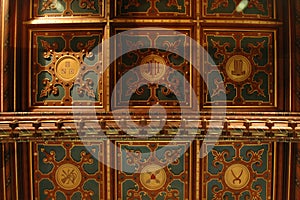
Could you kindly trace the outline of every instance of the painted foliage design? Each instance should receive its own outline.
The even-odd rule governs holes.
[[[33,53],[31,73],[32,79],[32,93],[32,106],[64,106],[80,104],[85,106],[91,102],[98,106],[102,104],[102,77],[100,73],[102,66],[101,60],[102,60],[100,43],[102,35],[100,31],[83,32],[85,31],[71,32],[63,31],[61,32],[33,32]]]
[[[117,38],[116,45],[116,51],[122,49],[130,52],[120,57],[116,62],[115,75],[116,73],[116,83],[121,82],[118,86],[118,94],[116,94],[116,106],[125,106],[129,100],[130,105],[143,106],[147,106],[159,103],[164,106],[180,106],[179,105],[189,106],[191,101],[190,97],[191,87],[189,87],[192,78],[191,75],[191,68],[189,62],[179,55],[189,55],[190,50],[188,45],[189,41],[187,36],[190,32],[188,31],[182,33],[174,32],[172,36],[169,31],[165,32],[152,30],[154,31],[140,31],[137,35],[136,31],[133,36],[128,31],[128,34],[122,34]]]
[[[223,199],[237,200],[246,199],[257,199],[264,200],[271,199],[272,177],[272,146],[270,143],[254,144],[249,143],[245,144],[240,142],[233,143],[220,143],[214,146],[212,150],[203,161],[204,171],[202,176],[203,178],[203,198],[212,200]]]
[[[126,200],[129,199],[143,200],[150,199],[156,200],[165,199],[177,199],[181,200],[190,199],[189,188],[191,186],[189,183],[190,179],[189,168],[190,151],[185,152],[190,144],[182,142],[171,143],[165,142],[118,142],[117,162],[117,166],[124,171],[117,171],[117,183],[116,185],[118,193],[117,192],[118,199]]]
[[[39,199],[59,199],[64,200],[87,199],[95,200],[102,199],[104,194],[103,177],[104,172],[103,165],[98,160],[103,159],[103,147],[102,143],[83,145],[80,143],[64,142],[66,143],[50,143],[46,144],[42,143],[36,143],[34,146],[34,186],[35,196]]]
[[[239,18],[243,17],[243,18],[247,17],[248,18],[273,18],[273,0],[249,0],[247,5],[245,9],[241,12],[236,12],[236,8],[242,0],[204,0],[204,10],[203,15],[207,17],[224,17]]]
[[[191,15],[191,10],[192,5],[191,4],[195,1],[187,0],[116,0],[117,10],[116,16],[120,16],[125,17],[125,16],[136,17],[140,16],[141,17],[165,17],[169,16],[184,17],[190,17]]]
[[[34,16],[38,17],[41,16],[62,16],[91,15],[102,16],[103,14],[102,7],[103,9],[103,1],[101,0],[34,0]]]
[[[246,32],[225,32],[205,31],[205,43],[204,45],[211,58],[209,62],[205,65],[207,73],[206,76],[210,93],[205,89],[206,95],[205,102],[206,106],[213,102],[218,102],[218,97],[226,94],[228,106],[274,106],[274,100],[275,78],[276,66],[274,62],[274,53],[273,48],[274,44],[273,40],[274,36],[274,32],[263,32],[259,33],[250,31]],[[224,80],[219,80],[217,77],[218,72],[210,69],[212,65],[217,65],[223,79]],[[224,84],[225,88],[220,86],[220,84]]]

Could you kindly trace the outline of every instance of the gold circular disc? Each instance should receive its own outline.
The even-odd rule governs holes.
[[[55,65],[55,70],[57,77],[64,81],[71,81],[75,79],[78,75],[80,70],[80,63],[78,59],[73,56],[67,55],[65,55],[58,59]]]
[[[225,171],[225,175],[224,176],[225,182],[231,189],[238,190],[244,188],[249,183],[250,177],[250,173],[248,169],[245,165],[239,164],[233,164]]]
[[[155,81],[159,80],[165,75],[166,69],[166,64],[164,58],[160,57],[162,56],[154,55],[149,55],[142,59],[141,63],[140,72],[143,78],[144,78],[149,81]]]
[[[252,68],[251,65],[250,61],[244,56],[242,55],[235,55],[231,57],[230,57],[226,64],[226,73],[228,77],[232,80],[237,82],[241,82],[245,80],[250,76]]]
[[[166,179],[166,174],[164,170],[161,166],[153,164],[152,164],[145,166],[142,170],[140,176],[140,181],[144,187],[150,190],[157,190],[164,186],[165,183],[167,178]]]
[[[66,190],[70,190],[74,189],[79,186],[80,183],[82,179],[81,173],[79,169],[74,165],[70,164],[64,164],[58,168],[56,172],[55,177],[56,181],[60,187]]]

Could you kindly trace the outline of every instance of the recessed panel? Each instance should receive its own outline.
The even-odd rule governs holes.
[[[155,0],[115,0],[115,16],[120,17],[129,17],[154,18],[169,17],[186,18],[190,18],[192,15],[191,9],[192,9],[196,1],[186,0],[163,0],[159,1]]]
[[[166,29],[149,29],[128,30],[115,28],[116,39],[115,44],[115,54],[121,56],[115,60],[115,69],[114,73],[115,79],[115,84],[113,90],[113,106],[117,108],[129,106],[133,106],[138,107],[158,104],[169,107],[190,107],[192,103],[191,95],[193,91],[192,80],[192,69],[189,61],[190,57],[190,45],[191,40],[190,36],[192,33],[191,29],[176,30]]]
[[[32,43],[32,55],[30,64],[31,86],[32,90],[30,91],[31,97],[31,107],[54,106],[92,105],[102,106],[102,49],[100,44],[102,39],[102,31],[89,31],[74,30],[72,31],[31,31]]]
[[[249,143],[237,142],[231,143],[221,142],[212,146],[205,144],[205,152],[208,149],[212,149],[202,161],[203,166],[202,183],[203,192],[201,197],[204,199],[236,199],[234,200],[243,199],[271,199],[272,195],[271,191],[272,185],[273,155],[273,147],[272,143],[263,143],[259,144],[255,143]]]
[[[276,78],[277,68],[275,49],[276,45],[274,38],[276,37],[276,32],[272,31],[252,31],[204,30],[203,34],[204,40],[204,46],[209,56],[205,65],[205,76],[207,87],[204,87],[204,106],[218,105],[218,101],[224,103],[223,96],[226,96],[226,102],[229,107],[257,107],[267,107],[272,108],[276,107],[276,94],[275,94],[277,82]],[[217,68],[212,67],[217,65]]]
[[[84,145],[78,142],[51,142],[47,143],[34,143],[34,163],[33,174],[34,194],[37,199],[102,199],[105,197],[104,178],[104,166],[101,162],[104,156],[103,151],[103,143]]]
[[[103,16],[104,2],[103,0],[76,0],[72,1],[68,0],[34,0],[33,3],[33,13],[34,17],[38,17],[53,16],[58,17],[65,16],[63,17],[80,16]]]
[[[120,171],[116,171],[116,182],[115,186],[116,190],[116,199],[127,199],[131,197],[138,199],[192,199],[190,191],[191,187],[191,175],[190,166],[191,152],[188,142],[165,142],[160,141],[156,142],[117,142],[117,153],[116,158],[117,166]]]
[[[256,0],[204,0],[202,4],[202,15],[203,17],[212,18],[242,18],[265,19],[271,19],[275,16],[274,13],[274,0],[260,0],[262,1]]]

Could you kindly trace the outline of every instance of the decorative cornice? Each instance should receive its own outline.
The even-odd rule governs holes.
[[[264,114],[252,113],[252,115],[242,115],[242,113],[228,114],[225,120],[216,118],[212,119],[208,113],[197,116],[191,116],[185,119],[181,119],[180,115],[174,114],[172,118],[166,120],[164,127],[160,130],[157,134],[153,136],[153,131],[156,127],[151,127],[151,131],[142,128],[139,130],[135,127],[130,130],[130,124],[134,123],[142,126],[150,122],[150,118],[144,118],[145,115],[139,115],[132,113],[131,117],[113,116],[109,113],[100,113],[93,115],[86,113],[76,113],[76,116],[71,113],[58,113],[54,115],[50,113],[19,113],[15,114],[5,113],[0,113],[0,140],[47,140],[63,138],[74,139],[85,139],[92,140],[98,138],[133,138],[132,135],[147,137],[155,139],[174,137],[174,134],[180,134],[180,137],[185,138],[193,137],[201,140],[207,137],[215,137],[217,133],[221,132],[219,139],[224,140],[232,139],[247,140],[290,141],[300,141],[300,113],[288,113],[274,114],[266,113]],[[125,124],[128,129],[128,133],[124,132],[117,124]],[[222,120],[222,126],[211,126],[215,120]]]

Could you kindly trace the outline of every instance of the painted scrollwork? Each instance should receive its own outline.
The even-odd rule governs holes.
[[[226,8],[227,6],[228,8],[228,0],[215,0],[212,4],[211,9],[213,10],[219,8],[221,6]]]
[[[126,5],[123,7],[127,10],[130,6],[131,8],[131,6],[138,7],[141,5],[138,0],[129,0],[127,5]]]
[[[39,58],[37,68],[41,68],[32,73],[39,74],[38,81],[41,81],[37,84],[38,96],[38,101],[43,102],[43,105],[49,105],[48,100],[54,100],[50,103],[53,105],[69,105],[76,104],[80,100],[84,101],[84,104],[89,104],[90,101],[97,101],[98,94],[96,94],[98,90],[94,88],[98,86],[98,76],[95,72],[102,66],[98,59],[99,57],[98,49],[94,49],[98,40],[97,36],[89,36],[90,39],[78,40],[79,36],[73,33],[68,32],[62,36],[64,37],[55,36],[57,37],[50,39],[44,36],[37,40],[38,50],[43,49],[43,54],[38,53]],[[74,96],[78,98],[78,101],[73,101]],[[44,78],[46,73],[49,74]],[[94,52],[98,51],[94,56]]]
[[[229,143],[220,145],[214,146],[213,150],[209,154],[205,163],[204,176],[205,186],[207,194],[204,199],[219,199],[257,199],[270,198],[270,191],[268,188],[267,184],[271,183],[272,178],[271,176],[270,163],[272,160],[272,155],[270,158],[270,151],[271,153],[270,144],[254,145],[250,144],[250,145],[242,143],[236,143],[233,145]],[[262,195],[263,192],[266,196]]]
[[[48,59],[53,53],[54,52],[58,49],[58,43],[56,42],[52,42],[54,43],[50,44],[46,41],[45,40],[41,40],[42,46],[44,49],[44,58]]]
[[[260,79],[257,81],[252,81],[251,88],[252,89],[248,88],[247,91],[248,94],[254,94],[252,93],[257,92],[258,94],[259,95],[265,97],[266,97],[265,92],[264,94],[264,89],[261,88],[262,83],[263,85],[263,81],[264,80]]]
[[[94,83],[92,79],[88,78],[85,80],[85,84],[84,82],[78,89],[77,87],[77,92],[79,96],[82,96],[87,95],[88,97],[95,98],[96,96],[93,89]]]
[[[254,7],[255,7],[260,11],[265,12],[265,9],[262,3],[258,0],[250,0],[248,6],[249,8]]]
[[[91,9],[96,10],[95,5],[95,4],[94,0],[80,0],[80,3],[79,4],[81,8],[86,9]]]
[[[225,94],[229,104],[235,106],[240,106],[253,105],[259,103],[259,105],[273,105],[274,99],[274,86],[273,81],[275,69],[274,60],[272,56],[273,33],[261,33],[257,34],[251,33],[246,34],[238,32],[228,32],[223,33],[209,32],[206,37],[207,41],[207,49],[211,56],[212,62],[208,65],[217,65],[221,73],[222,78],[215,77],[215,71],[210,71],[207,76],[209,83],[209,91],[206,91],[208,103],[212,102],[216,102],[218,98]]]
[[[87,151],[81,143],[69,143],[71,142],[59,143],[55,142],[50,144],[37,144],[36,148],[37,150],[37,156],[35,156],[37,165],[35,165],[35,175],[36,185],[43,186],[39,188],[37,198],[56,199],[70,199],[77,195],[76,194],[87,199],[100,199],[104,196],[100,196],[98,188],[85,188],[84,185],[89,182],[96,182],[100,184],[102,180],[99,174],[101,167],[95,160],[98,155],[99,146],[95,145],[91,145],[88,147],[92,152]],[[49,187],[45,182],[51,183]]]
[[[214,0],[211,5],[211,8],[209,9],[213,10],[217,9],[221,7],[225,8],[229,7],[229,1],[227,0]],[[259,1],[261,0],[249,0],[249,2],[248,7],[250,8],[254,7],[258,10],[262,12],[266,12],[265,11],[264,5]],[[240,4],[240,1],[238,0],[234,0],[234,1],[237,6],[239,2]]]
[[[189,195],[186,188],[187,184],[184,183],[188,181],[188,171],[187,160],[189,155],[186,153],[182,154],[185,150],[186,147],[180,144],[175,144],[166,149],[162,148],[166,143],[147,142],[147,145],[137,144],[138,145],[122,142],[124,144],[120,144],[119,152],[121,155],[117,157],[118,161],[124,169],[130,169],[129,172],[122,171],[117,174],[117,178],[120,183],[118,186],[122,196],[117,196],[122,199],[131,199],[133,200],[140,197],[147,197],[147,199],[167,198],[172,200],[181,199],[187,199]],[[173,186],[178,183],[178,186]]]

